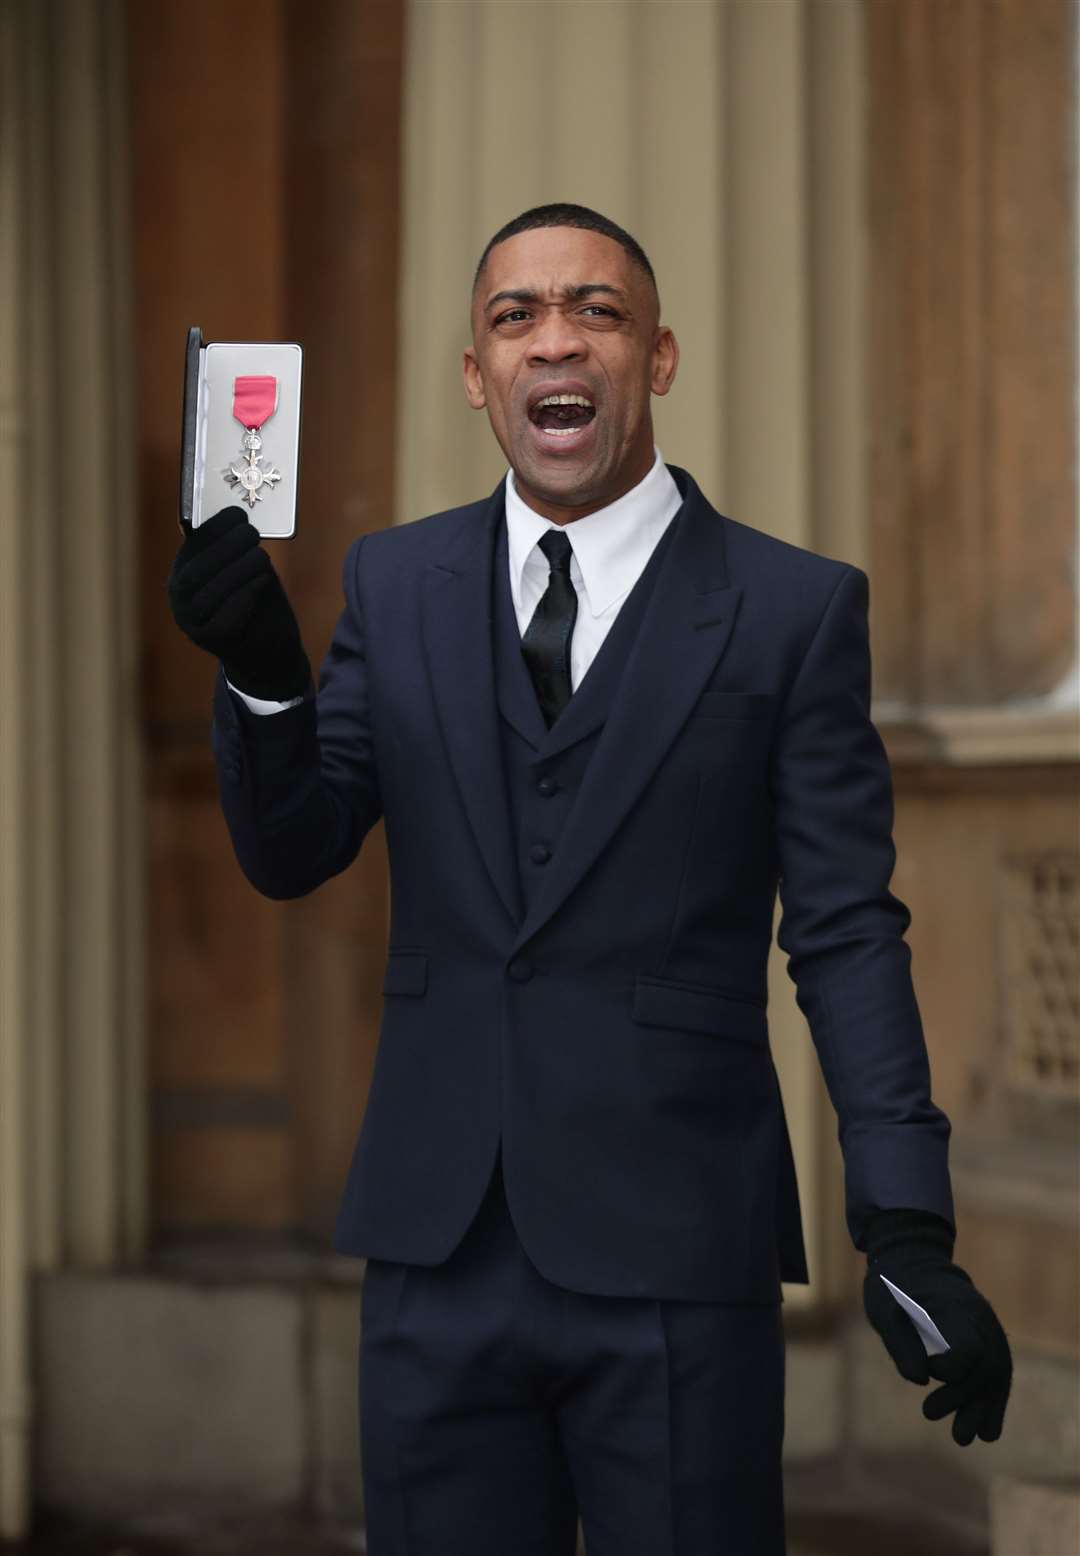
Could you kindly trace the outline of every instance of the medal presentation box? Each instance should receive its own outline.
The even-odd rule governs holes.
[[[199,327],[188,331],[181,440],[180,518],[195,528],[226,506],[240,504],[263,538],[286,538],[295,534],[301,404],[302,349],[298,344],[281,342],[204,343]]]

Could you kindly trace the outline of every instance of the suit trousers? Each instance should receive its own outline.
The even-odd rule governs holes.
[[[781,1302],[761,1305],[590,1295],[549,1283],[530,1261],[513,1228],[498,1156],[485,1199],[461,1243],[442,1265],[426,1266],[368,1259],[363,1285],[359,1369],[361,1463],[369,1556],[574,1556],[579,1513],[588,1556],[785,1556],[782,1460],[786,1355]]]

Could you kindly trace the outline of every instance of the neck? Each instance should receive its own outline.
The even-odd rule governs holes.
[[[515,486],[523,501],[535,512],[557,525],[564,526],[606,507],[616,501],[639,484],[649,472],[656,457],[651,439],[646,457],[635,462],[634,468],[622,476],[612,489],[585,504],[572,506],[556,503],[546,499],[527,485],[515,469],[514,476]]]

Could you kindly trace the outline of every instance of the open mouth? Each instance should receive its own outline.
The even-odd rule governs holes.
[[[587,397],[575,393],[547,395],[529,410],[529,419],[539,435],[542,444],[552,448],[563,445],[568,449],[577,446],[585,440],[585,434],[595,421],[596,413],[595,407]]]

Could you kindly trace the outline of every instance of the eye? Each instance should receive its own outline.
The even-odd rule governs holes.
[[[506,322],[512,323],[518,322],[515,316],[527,316],[528,310],[517,307],[517,309],[509,310],[498,316],[494,321],[495,327]],[[604,305],[592,304],[584,307],[582,311],[594,310],[611,317],[617,317],[615,310]]]

